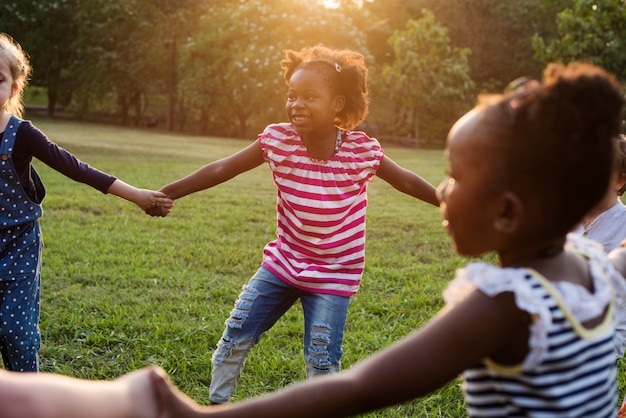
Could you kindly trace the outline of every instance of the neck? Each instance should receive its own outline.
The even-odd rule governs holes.
[[[302,140],[308,152],[313,158],[320,159],[326,159],[331,157],[336,153],[338,146],[337,138],[341,130],[335,127],[333,127],[332,131],[321,133],[314,135],[302,135]]]
[[[534,266],[542,264],[558,255],[562,253],[566,239],[564,235],[554,239],[531,244],[522,248],[514,248],[504,251],[498,252],[501,267],[527,267],[534,268]]]
[[[591,210],[583,219],[583,226],[588,226],[594,220],[602,213],[614,206],[617,202],[617,194],[612,190]]]
[[[0,132],[4,131],[12,115],[9,113],[5,111],[1,112],[0,113]]]

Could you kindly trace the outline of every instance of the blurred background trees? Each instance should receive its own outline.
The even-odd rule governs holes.
[[[34,69],[31,86],[45,90],[48,116],[61,111],[86,119],[100,118],[113,123],[132,124],[207,135],[253,138],[266,124],[284,120],[285,85],[279,66],[283,50],[321,44],[334,48],[352,48],[364,54],[369,64],[372,104],[364,129],[383,140],[402,140],[417,146],[441,146],[451,123],[473,105],[477,92],[499,92],[512,80],[523,75],[538,77],[547,61],[589,60],[615,73],[623,83],[626,79],[626,0],[519,0],[511,3],[494,0],[120,0],[5,0],[0,6],[4,18],[1,30],[15,38],[29,52]]]

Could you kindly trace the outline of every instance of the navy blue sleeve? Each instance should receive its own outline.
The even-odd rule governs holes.
[[[36,158],[50,167],[75,181],[86,184],[106,194],[109,188],[116,178],[93,167],[81,161],[69,152],[48,139],[46,135],[28,121],[23,121],[19,127],[17,132],[13,157],[14,164],[23,185],[34,187],[30,175],[30,169],[32,158]]]

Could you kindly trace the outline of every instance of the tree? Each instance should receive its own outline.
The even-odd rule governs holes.
[[[168,129],[173,129],[175,119],[177,79],[176,63],[178,58],[177,45],[193,33],[197,25],[198,17],[205,10],[204,2],[199,0],[160,0],[157,8],[151,0],[81,0],[76,18],[80,25],[79,37],[76,43],[76,49],[81,59],[75,62],[72,69],[81,88],[76,105],[78,111],[88,112],[100,105],[106,108],[112,95],[116,97],[117,111],[123,124],[127,123],[130,109],[135,108],[135,118],[141,119],[147,94],[164,95],[167,99],[165,114]]]
[[[216,133],[246,138],[251,128],[257,131],[267,124],[283,117],[283,107],[286,89],[279,64],[282,58],[284,49],[299,49],[305,46],[320,44],[335,48],[346,48],[357,49],[367,55],[364,36],[358,31],[350,18],[342,14],[341,10],[326,8],[317,3],[310,3],[297,0],[249,0],[227,5],[213,6],[201,19],[202,27],[193,38],[181,46],[182,56],[180,65],[184,70],[179,88],[180,97],[184,99],[181,105],[191,113],[194,109],[201,126]]]
[[[469,75],[469,66],[468,61],[469,49],[451,47],[447,29],[435,20],[434,16],[431,12],[424,10],[421,18],[417,20],[409,20],[403,31],[396,31],[390,39],[395,58],[392,64],[385,67],[383,73],[392,91],[398,110],[402,107],[411,111],[405,115],[398,111],[397,115],[405,116],[412,124],[411,133],[416,140],[421,138],[419,126],[420,116],[426,115],[431,122],[437,118],[444,120],[456,119],[458,112],[466,106],[467,100],[473,91],[474,84]],[[400,119],[399,125],[407,123]]]
[[[2,30],[12,36],[29,54],[33,71],[31,84],[46,87],[48,92],[48,101],[47,112],[49,116],[53,116],[57,105],[65,106],[70,102],[74,88],[74,81],[67,70],[75,58],[74,42],[76,38],[78,29],[74,19],[76,1],[66,0],[20,0],[18,1],[5,1],[0,4],[0,12],[3,17]]]
[[[566,63],[579,60],[591,61],[616,75],[622,82],[626,82],[626,0],[575,0],[573,7],[564,10],[558,14],[557,32],[555,38],[551,39],[537,35],[533,39],[533,43],[538,59],[545,63],[555,61]]]
[[[534,59],[534,52],[530,41],[533,34],[538,33],[548,36],[555,32],[556,14],[570,4],[573,0],[522,0],[512,1],[490,0],[377,0],[371,3],[366,3],[364,7],[372,17],[367,30],[362,28],[368,35],[368,45],[379,63],[389,63],[394,53],[381,40],[389,37],[393,31],[403,29],[407,19],[419,19],[424,8],[431,11],[439,23],[448,28],[451,44],[461,48],[469,48],[472,52],[469,57],[470,75],[481,91],[499,91],[510,81],[522,75],[538,75],[541,71],[541,63]]]

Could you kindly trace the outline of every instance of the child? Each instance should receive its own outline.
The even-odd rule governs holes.
[[[287,51],[281,65],[288,88],[286,110],[290,122],[270,125],[246,148],[226,158],[216,161],[161,189],[168,197],[175,199],[212,187],[267,162],[278,189],[277,208],[277,239],[265,245],[262,265],[241,292],[214,353],[210,397],[212,403],[229,402],[249,352],[267,330],[300,298],[305,316],[304,353],[307,377],[340,371],[344,328],[350,297],[358,291],[364,267],[366,191],[369,182],[375,174],[400,191],[432,204],[437,204],[434,187],[422,178],[399,166],[386,156],[376,140],[352,129],[364,120],[368,110],[367,70],[362,54],[347,50],[335,50],[317,46],[297,51]]]
[[[2,263],[0,282],[0,348],[5,368],[14,371],[38,371],[38,361],[37,356],[40,344],[39,319],[41,256],[42,246],[39,219],[42,215],[41,204],[45,196],[45,189],[37,173],[31,164],[33,156],[72,179],[89,185],[105,193],[110,193],[135,203],[144,210],[158,205],[162,217],[171,210],[172,202],[162,193],[133,187],[76,159],[73,155],[49,141],[47,137],[29,122],[20,120],[23,113],[22,95],[31,69],[26,54],[7,34],[0,34],[0,133],[2,140],[0,147],[0,226],[0,259]]]
[[[152,367],[132,372],[112,381],[91,381],[47,373],[14,373],[0,369],[0,418],[53,418],[57,417],[70,418],[151,418],[164,417],[158,413],[160,405],[153,389],[151,374],[164,373],[160,368]]]
[[[446,151],[450,177],[437,188],[444,223],[459,254],[475,257],[495,250],[499,257],[499,267],[476,261],[461,269],[443,294],[447,305],[434,319],[413,334],[343,372],[296,384],[277,392],[246,401],[213,407],[200,407],[175,390],[162,375],[155,374],[160,395],[169,405],[171,417],[334,417],[356,415],[427,395],[463,372],[465,397],[469,416],[615,417],[617,412],[617,384],[613,342],[614,330],[612,285],[619,286],[622,279],[596,242],[567,233],[601,198],[607,188],[612,167],[612,141],[619,129],[624,91],[612,75],[591,64],[574,63],[567,66],[550,64],[544,74],[544,82],[526,91],[482,98],[474,109],[460,119],[450,131]]]
[[[598,242],[604,246],[604,250],[608,253],[613,250],[620,247],[621,241],[626,239],[626,206],[621,202],[620,198],[626,190],[626,138],[622,135],[615,138],[615,158],[614,171],[611,178],[610,186],[602,200],[584,217],[582,222],[572,231],[574,233],[585,236]]]

